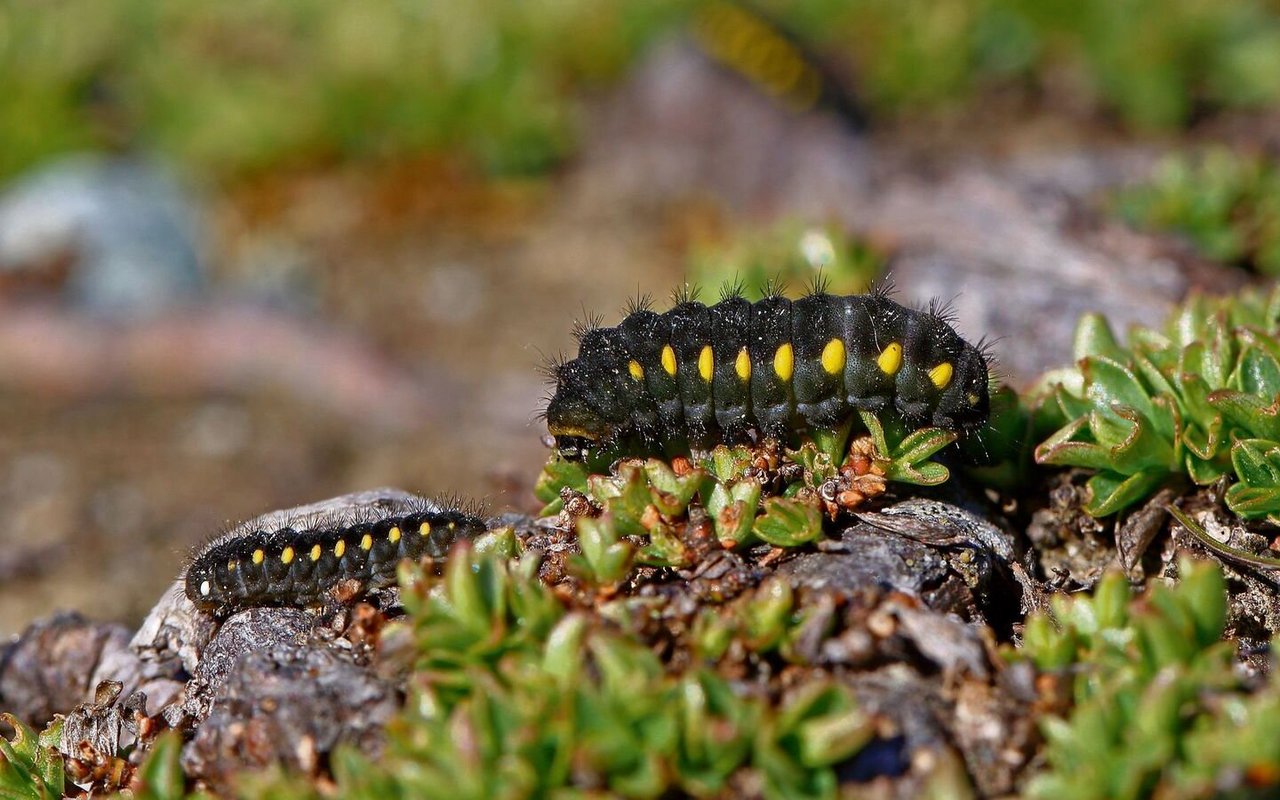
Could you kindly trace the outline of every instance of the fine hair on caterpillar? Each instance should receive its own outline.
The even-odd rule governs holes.
[[[476,537],[487,531],[487,523],[471,509],[462,510],[425,503],[420,507],[379,514],[364,509],[339,520],[289,520],[280,525],[223,536],[205,545],[188,564],[183,581],[185,594],[198,609],[219,617],[247,608],[263,606],[309,607],[343,599],[341,595],[355,596],[396,585],[396,570],[401,561],[444,557],[455,542]]]
[[[636,303],[617,326],[580,328],[578,356],[550,367],[555,386],[544,414],[560,453],[569,458],[631,440],[672,450],[746,441],[754,434],[786,441],[805,429],[837,428],[858,411],[896,417],[912,428],[939,427],[967,437],[985,426],[990,415],[989,358],[983,347],[968,343],[953,329],[947,308],[935,303],[924,309],[907,308],[890,299],[885,289],[859,295],[832,295],[818,285],[808,296],[792,301],[773,288],[765,298],[751,303],[735,287],[719,302],[706,306],[687,291],[677,294],[675,306],[657,313],[644,302]]]

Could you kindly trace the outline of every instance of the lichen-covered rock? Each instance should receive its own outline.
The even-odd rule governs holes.
[[[303,645],[277,644],[269,649],[249,653],[237,660],[214,697],[212,709],[183,753],[182,764],[188,776],[225,789],[239,772],[279,763],[302,774],[315,775],[327,755],[339,741],[354,744],[367,753],[376,753],[382,744],[385,726],[400,705],[396,688],[332,650]]]

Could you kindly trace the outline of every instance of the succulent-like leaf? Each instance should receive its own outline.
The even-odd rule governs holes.
[[[624,579],[630,570],[634,549],[630,542],[620,538],[610,515],[606,515],[599,518],[580,518],[577,522],[577,532],[581,550],[581,560],[577,562],[585,566],[584,576],[597,583],[607,585],[616,583]]]
[[[778,497],[771,497],[764,501],[762,514],[756,518],[752,529],[755,536],[761,540],[778,547],[792,547],[818,540],[823,534],[821,512],[814,503],[800,501]]]
[[[50,737],[40,736],[10,713],[2,713],[0,719],[16,732],[10,741],[0,737],[0,798],[7,800],[51,800],[62,797],[64,789],[63,759]]]

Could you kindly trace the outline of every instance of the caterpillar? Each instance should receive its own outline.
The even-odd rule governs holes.
[[[862,133],[868,126],[866,114],[835,74],[811,54],[798,38],[758,11],[741,3],[716,0],[702,5],[692,21],[695,40],[708,55],[728,69],[743,76],[755,86],[793,111],[800,113],[819,108],[831,110],[856,133]]]
[[[982,427],[989,417],[988,364],[983,348],[966,342],[952,327],[945,312],[935,305],[926,310],[909,309],[891,300],[884,290],[849,296],[830,295],[819,289],[795,302],[775,292],[753,304],[735,291],[709,307],[686,295],[664,314],[653,311],[647,300],[637,302],[617,327],[589,326],[579,331],[579,355],[549,369],[556,386],[544,414],[560,455],[572,459],[632,437],[667,449],[747,441],[751,432],[786,441],[797,429],[838,427],[856,410],[896,414],[911,427],[935,426],[967,435]]]
[[[337,598],[340,587],[357,594],[395,585],[399,561],[444,556],[455,541],[480,535],[488,528],[482,519],[459,510],[430,510],[378,518],[338,527],[283,528],[256,531],[214,542],[189,563],[184,582],[185,594],[197,608],[220,617],[239,609],[261,606],[310,606]]]

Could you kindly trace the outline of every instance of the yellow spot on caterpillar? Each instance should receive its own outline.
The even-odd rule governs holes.
[[[287,564],[291,563],[294,559],[295,555],[295,549],[291,546],[286,546],[281,553],[281,559],[282,563]]]
[[[335,557],[340,558],[344,555],[346,548],[345,540],[339,539],[334,547],[334,553]]]
[[[644,379],[644,370],[641,364],[634,359],[630,361],[628,366],[629,372],[633,380],[640,381]]]
[[[941,389],[945,388],[951,381],[953,374],[953,368],[951,362],[943,362],[929,370],[929,378],[936,388]]]
[[[710,382],[713,374],[714,358],[714,353],[711,345],[704,345],[699,355],[698,364],[699,374],[704,381]]]
[[[452,521],[450,521],[446,527],[450,530],[454,530],[456,527],[456,523]]]
[[[791,343],[784,343],[776,349],[773,361],[773,366],[775,374],[781,381],[788,382],[792,379],[794,364],[794,351]]]
[[[367,551],[371,549],[373,542],[371,534],[366,533],[362,538],[360,545],[361,549]]]
[[[966,398],[969,405],[974,406],[978,405],[980,399],[978,395],[973,393],[969,393]]]
[[[902,360],[902,348],[899,343],[893,342],[888,345],[877,358],[877,364],[880,370],[885,374],[891,376],[896,375],[901,366]]]
[[[255,565],[260,564],[263,562],[265,555],[263,549],[258,549],[253,552],[252,556],[252,560]]]
[[[821,364],[825,372],[831,375],[840,374],[844,370],[846,358],[846,351],[843,341],[838,338],[832,338],[824,348],[821,355]]]
[[[750,380],[752,367],[747,348],[743,347],[740,351],[735,362],[735,370],[739,378],[744,382]]]
[[[661,354],[661,363],[664,370],[671,376],[675,376],[677,372],[677,360],[673,348],[668,344],[663,347]]]
[[[234,560],[228,560],[227,567],[228,571],[235,571],[238,567],[238,561]]]
[[[318,561],[321,557],[322,553],[322,549],[321,545],[317,543],[312,547],[310,554],[310,559],[314,562]]]
[[[203,596],[208,596],[211,592],[211,586],[209,581],[206,580],[201,583],[200,591]]]

